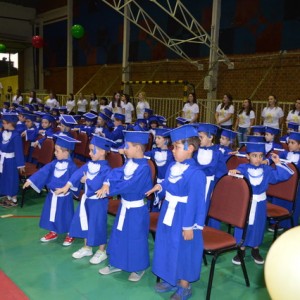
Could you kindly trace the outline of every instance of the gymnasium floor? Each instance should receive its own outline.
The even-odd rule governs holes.
[[[26,201],[23,208],[18,207],[10,209],[0,207],[0,252],[0,269],[26,294],[29,299],[37,300],[100,299],[107,299],[111,300],[118,299],[130,300],[141,299],[145,300],[156,299],[169,299],[171,294],[156,294],[153,289],[156,278],[149,268],[140,282],[134,283],[127,280],[128,274],[123,272],[105,276],[99,274],[97,270],[107,264],[106,260],[99,265],[90,265],[88,257],[76,261],[71,257],[72,253],[82,246],[83,240],[77,240],[69,247],[62,247],[64,236],[60,236],[57,240],[46,244],[41,243],[39,239],[47,232],[38,226],[45,194],[38,195],[32,189],[26,193]],[[254,300],[270,299],[264,283],[263,266],[256,265],[248,254],[245,260],[250,282],[250,287],[246,288],[240,266],[236,266],[231,263],[232,254],[224,254],[217,262],[211,299],[234,300],[232,299]],[[205,299],[209,270],[209,266],[202,265],[201,279],[193,285],[193,299]],[[265,256],[267,250],[271,244],[272,234],[266,232],[264,243],[261,248],[261,253]],[[0,300],[16,299],[22,299],[17,297],[12,298],[4,297],[4,285],[0,280]],[[149,240],[151,255],[153,251],[153,242],[150,234]],[[109,216],[109,231],[114,218]],[[8,214],[13,214],[13,217],[2,217]]]

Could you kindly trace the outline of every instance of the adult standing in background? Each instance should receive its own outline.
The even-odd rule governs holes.
[[[291,122],[296,123],[300,125],[300,98],[297,98],[294,105],[292,110],[290,110],[286,119],[286,123],[287,123]]]
[[[31,104],[35,104],[42,103],[42,100],[38,98],[37,99],[36,93],[35,91],[31,91],[29,97],[28,103]]]
[[[150,110],[150,106],[146,99],[146,93],[144,92],[140,92],[138,95],[138,102],[136,106],[136,111],[137,119],[143,119],[144,117],[145,108],[149,108]]]
[[[234,109],[233,102],[233,98],[231,94],[228,93],[224,95],[222,103],[217,106],[215,116],[216,124],[220,126],[221,128],[228,129],[232,130],[233,120]]]
[[[123,94],[121,98],[121,99],[124,103],[125,117],[125,123],[128,124],[132,123],[132,113],[134,110],[133,104],[132,104],[130,100],[130,96],[127,94]]]
[[[99,103],[95,92],[93,92],[90,97],[90,111],[91,111],[97,114],[98,112],[98,105]]]
[[[17,103],[15,104],[21,105],[23,102],[23,97],[19,88],[18,90],[17,88],[16,92],[17,93],[13,96],[12,103]]]
[[[268,106],[264,108],[261,115],[263,120],[263,125],[279,129],[282,124],[284,115],[283,110],[278,106],[278,102],[275,96],[271,94],[268,98]]]
[[[187,101],[184,106],[182,112],[182,117],[186,119],[190,123],[196,123],[198,119],[199,115],[199,106],[198,106],[196,97],[195,93],[189,93]]]
[[[77,103],[78,114],[82,116],[84,114],[88,111],[87,110],[88,101],[87,101],[82,93],[79,93],[79,97]]]
[[[121,99],[121,93],[119,92],[115,92],[113,96],[113,98],[111,102],[110,102],[108,106],[113,113],[124,114],[125,114],[124,103]]]
[[[54,108],[59,107],[59,103],[56,98],[56,95],[52,92],[49,93],[49,98],[46,100],[45,105],[51,108],[49,109],[52,110]]]
[[[66,104],[68,114],[75,115],[75,109],[74,109],[76,105],[74,95],[73,93],[69,93],[69,96],[67,101]]]

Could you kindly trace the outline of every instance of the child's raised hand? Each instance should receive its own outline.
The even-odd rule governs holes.
[[[80,181],[81,183],[85,183],[87,178],[87,176],[85,172],[82,174],[84,174]]]
[[[191,229],[189,230],[183,230],[182,233],[184,240],[192,240],[193,238],[193,230]]]
[[[236,169],[232,169],[234,170],[229,170],[228,174],[229,172],[229,175],[233,175],[240,174],[240,173],[241,172]]]
[[[105,184],[102,187],[102,188],[95,192],[98,198],[102,198],[107,197],[107,194],[109,194],[109,185]]]
[[[23,186],[23,190],[24,189],[30,186],[30,183],[27,179]]]
[[[278,155],[274,153],[272,153],[271,156],[271,158],[275,164],[276,164],[280,163],[280,159]]]
[[[161,189],[161,185],[157,184],[153,187],[153,188],[145,193],[145,194],[147,197],[153,193],[157,191],[160,191]]]

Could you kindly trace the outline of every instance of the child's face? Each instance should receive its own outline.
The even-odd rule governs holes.
[[[25,122],[25,119],[24,115],[20,114],[19,113],[18,118],[20,122]]]
[[[114,126],[116,127],[120,125],[122,125],[122,121],[118,120],[119,119],[114,119]]]
[[[50,127],[50,122],[46,119],[42,119],[41,123],[41,127],[44,129],[48,129],[46,128]]]
[[[194,148],[192,147],[194,146],[189,146],[187,150],[184,149],[184,143],[183,145],[181,141],[178,141],[173,143],[173,148],[172,153],[173,151],[174,159],[178,162],[182,162],[192,157],[193,152],[191,149],[191,147]]]
[[[71,128],[61,123],[61,131],[64,132],[69,132]]]
[[[100,126],[104,126],[105,125],[105,121],[100,117],[98,117],[97,121],[97,125]]]
[[[291,139],[289,139],[288,142],[288,147],[289,151],[293,152],[297,152],[300,151],[300,143],[298,141]]]
[[[55,149],[54,153],[57,159],[59,160],[68,159],[69,155],[69,151],[57,145],[55,145]]]
[[[250,164],[251,164],[255,166],[260,166],[262,163],[264,155],[262,152],[252,152],[248,154],[247,155],[248,160],[249,158]]]
[[[29,119],[26,119],[25,124],[27,128],[31,128],[33,126],[33,122]]]
[[[130,142],[126,142],[125,145],[124,151],[126,156],[128,159],[133,158],[137,158],[137,154],[140,153],[140,146],[138,145],[134,145],[134,144]]]
[[[96,145],[90,144],[89,147],[89,154],[92,160],[93,161],[104,160],[105,158],[105,150],[102,149],[95,146]]]
[[[254,131],[253,136],[261,136],[263,135],[259,132],[255,132]]]
[[[212,141],[213,137],[211,136],[212,137],[208,137],[208,135],[204,132],[200,132],[198,133],[200,141],[200,146],[203,147],[208,147],[212,145]]]
[[[158,126],[159,125],[155,122],[151,122],[153,123],[150,123],[150,127],[153,129],[157,128]]]
[[[144,119],[148,119],[149,117],[149,113],[148,112],[144,112]]]
[[[86,126],[92,126],[93,125],[93,121],[86,120],[85,122]]]
[[[164,137],[160,136],[156,136],[155,138],[155,142],[158,148],[163,148],[166,144],[166,139]]]
[[[14,128],[13,124],[9,122],[8,122],[5,120],[2,121],[3,129],[6,130],[13,130]]]
[[[221,134],[220,141],[220,145],[225,146],[229,146],[230,144],[230,139],[229,138],[222,135]]]
[[[273,142],[274,140],[274,135],[273,135],[270,133],[266,132],[265,135],[265,140],[268,142]]]

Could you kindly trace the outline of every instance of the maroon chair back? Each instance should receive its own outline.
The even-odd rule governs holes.
[[[240,164],[244,164],[249,162],[247,158],[245,157],[241,157],[234,155],[233,155],[227,160],[226,165],[228,170],[236,169]]]
[[[38,162],[43,165],[45,165],[49,163],[53,160],[54,154],[55,145],[53,139],[51,139],[47,138],[42,144],[39,155]]]
[[[124,164],[124,160],[123,156],[120,153],[116,152],[112,152],[112,151],[107,154],[107,160],[111,168],[116,168],[120,167]]]
[[[150,131],[149,136],[149,137],[147,145],[146,144],[145,152],[150,151],[151,151],[153,143],[154,137],[154,136]]]
[[[148,163],[150,167],[151,171],[151,175],[152,183],[154,184],[156,182],[157,170],[156,166],[153,160],[149,159],[148,158]]]
[[[277,183],[278,184],[270,184],[267,190],[267,195],[272,197],[276,197],[282,199],[293,202],[296,198],[297,189],[298,185],[299,177],[299,173],[297,168],[294,163],[290,163],[286,164],[294,171],[294,173],[291,177],[291,178],[285,181]]]
[[[77,141],[78,140],[82,143],[76,143],[74,151],[74,154],[76,154],[80,155],[85,156],[88,142],[88,137],[86,133],[82,132],[80,132],[77,137]]]
[[[243,229],[246,224],[250,206],[252,194],[252,190],[250,185],[248,181],[244,178],[238,178],[228,175],[224,175],[217,183],[214,189],[212,194],[210,207],[208,212],[208,216],[223,222]]]

